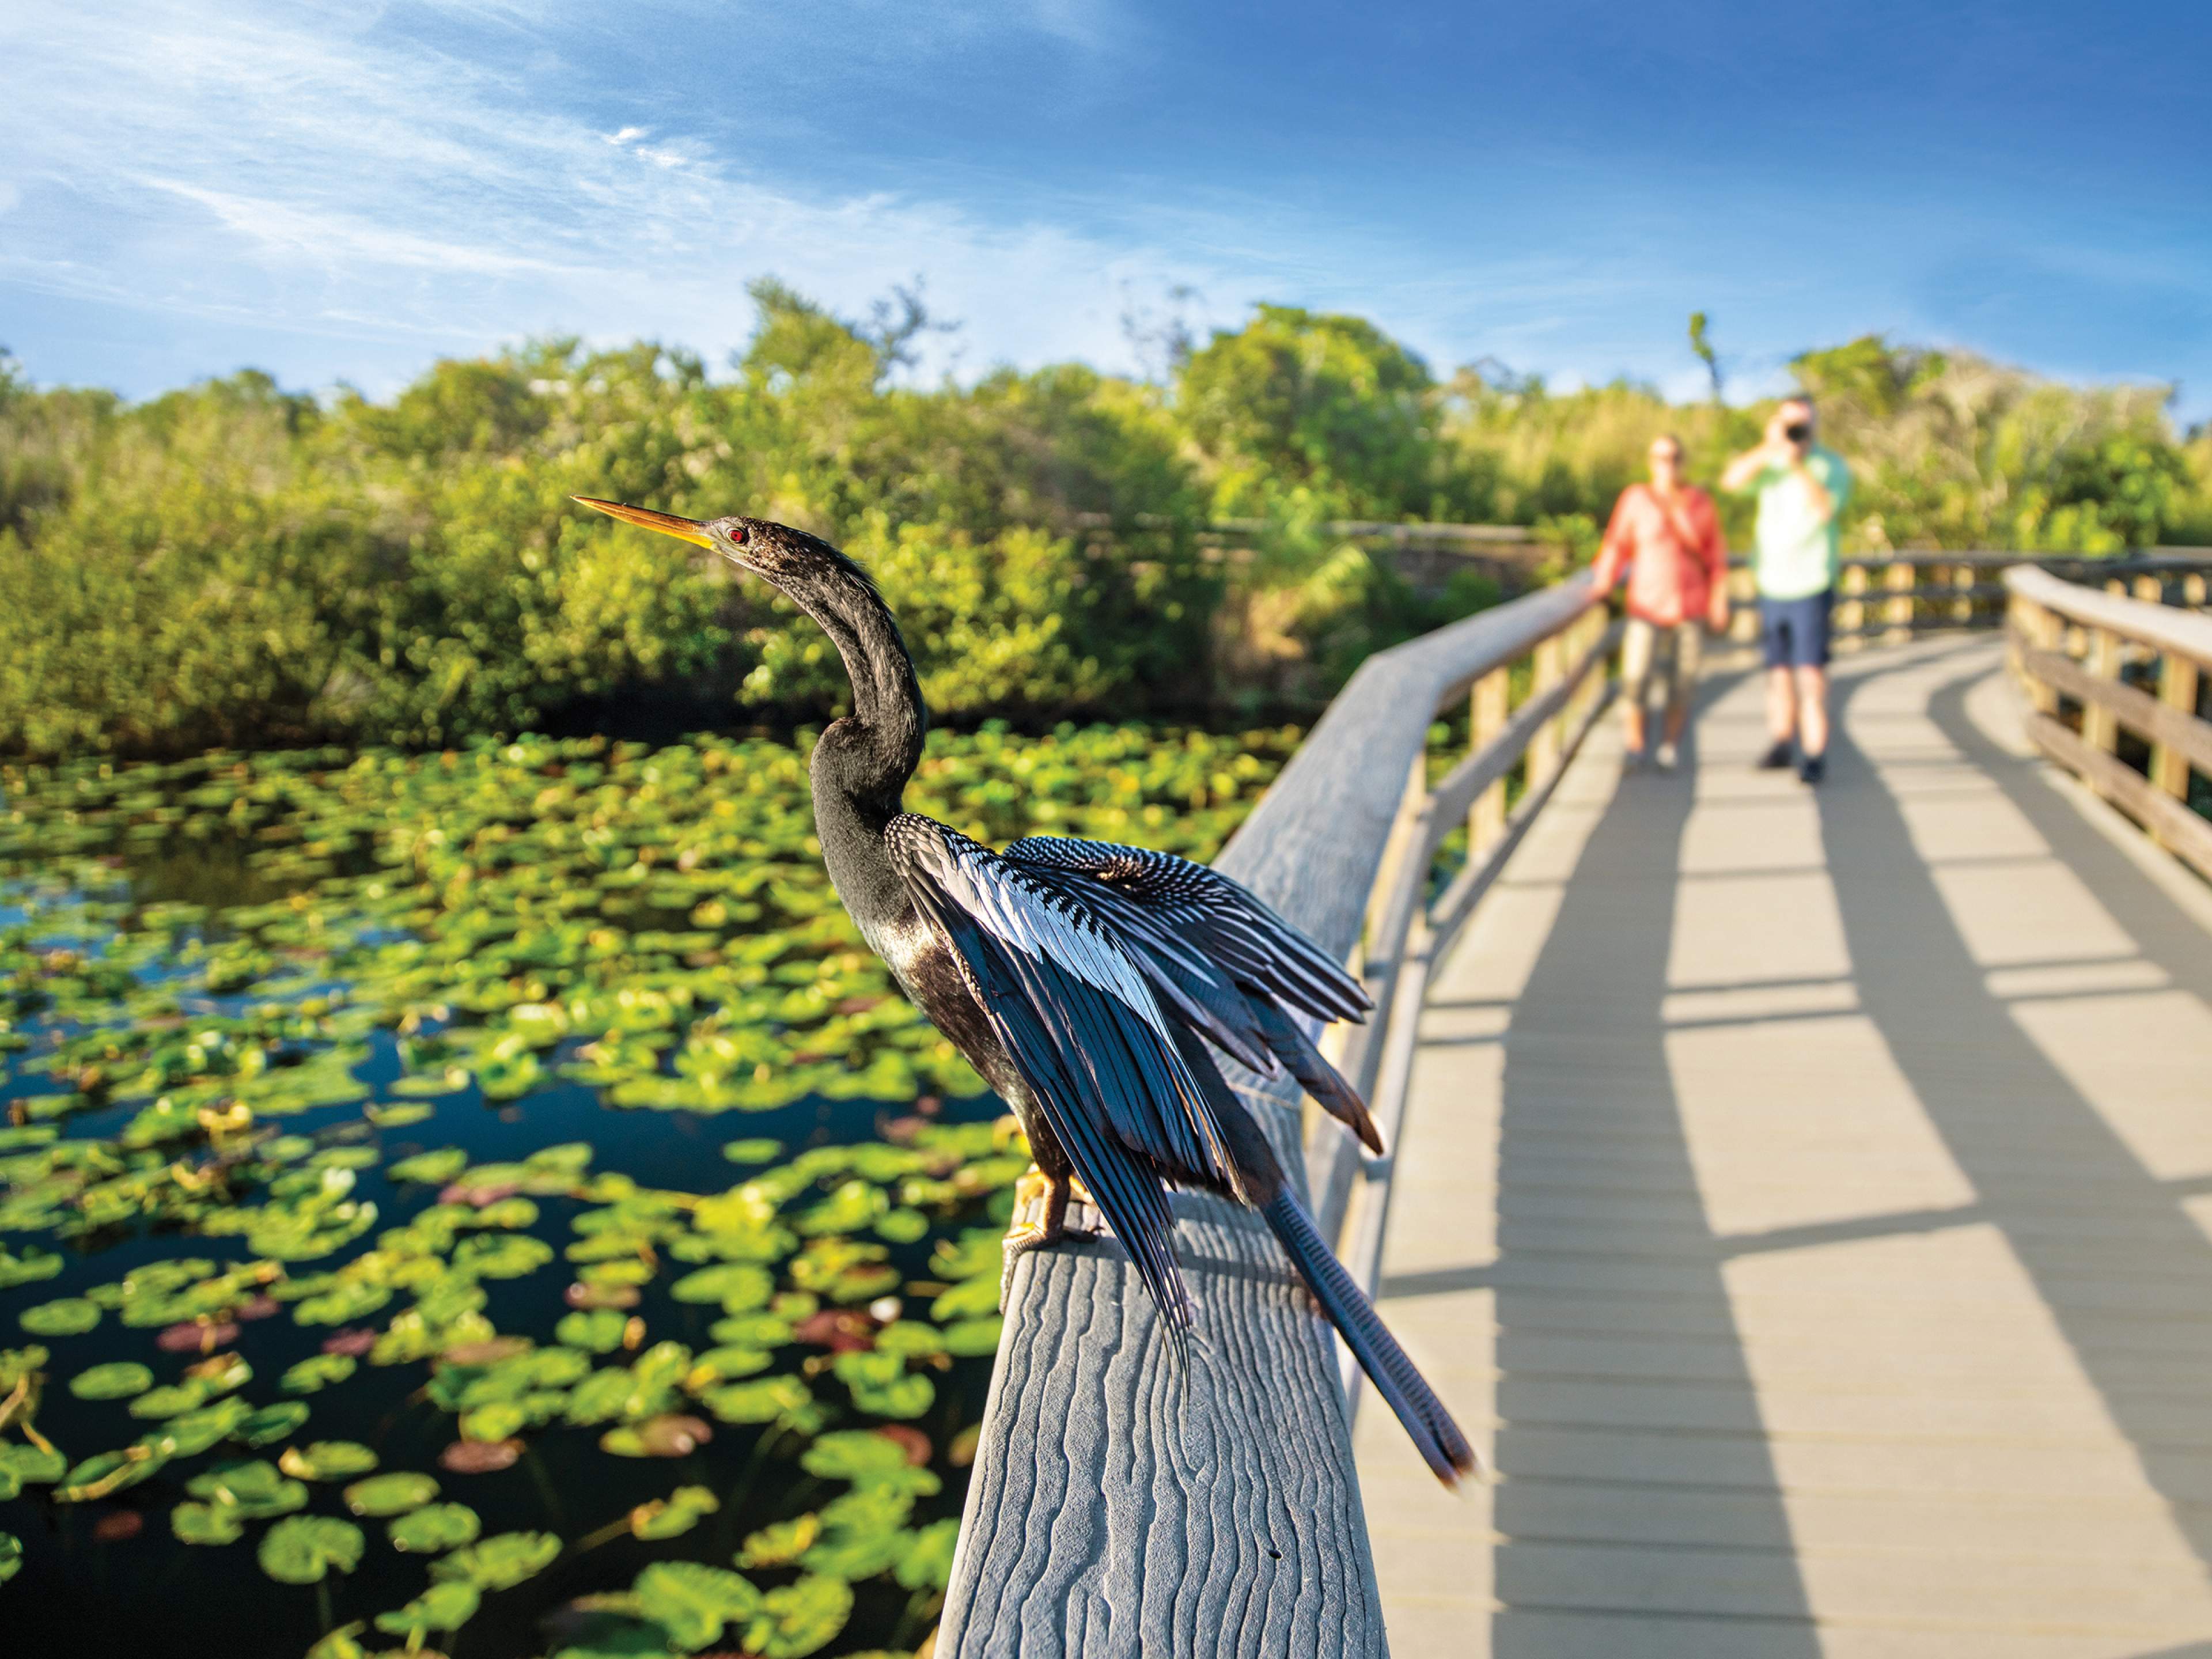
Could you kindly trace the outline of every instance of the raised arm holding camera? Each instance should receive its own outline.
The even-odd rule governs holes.
[[[1795,396],[1778,405],[1768,422],[1761,444],[1732,459],[1720,480],[1724,491],[1758,494],[1754,566],[1768,681],[1766,701],[1771,744],[1758,763],[1764,769],[1782,769],[1796,761],[1802,781],[1817,784],[1823,775],[1827,742],[1826,681],[1833,591],[1839,566],[1838,516],[1850,494],[1850,475],[1842,458],[1817,441],[1815,408],[1809,398]]]

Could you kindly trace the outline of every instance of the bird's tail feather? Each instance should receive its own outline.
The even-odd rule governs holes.
[[[1272,1003],[1255,998],[1255,1010],[1267,1042],[1307,1094],[1350,1129],[1372,1152],[1381,1155],[1385,1148],[1381,1134],[1360,1095],[1298,1028],[1297,1023]]]
[[[1379,1317],[1369,1300],[1324,1242],[1299,1201],[1286,1187],[1261,1208],[1263,1216],[1375,1387],[1390,1406],[1433,1473],[1453,1488],[1479,1468],[1479,1459],[1453,1419]]]

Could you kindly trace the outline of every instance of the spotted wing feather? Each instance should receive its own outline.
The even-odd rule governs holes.
[[[1372,1005],[1363,987],[1322,950],[1241,885],[1210,869],[1169,854],[1114,844],[1054,837],[1030,837],[1012,843],[1001,856],[1049,888],[1077,900],[1114,929],[1131,956],[1152,979],[1168,1011],[1250,1070],[1272,1077],[1286,1066],[1309,1094],[1378,1152],[1381,1137],[1358,1093],[1319,1053],[1295,1015],[1327,1021],[1363,1018]]]

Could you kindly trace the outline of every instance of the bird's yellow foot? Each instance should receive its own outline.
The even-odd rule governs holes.
[[[1024,1254],[1055,1244],[1067,1236],[1091,1237],[1103,1230],[1093,1218],[1097,1213],[1094,1200],[1073,1176],[1056,1180],[1034,1165],[1017,1182],[1014,1218],[1004,1241],[1000,1303],[1002,1312],[1010,1295],[1015,1265]],[[1079,1225],[1070,1224],[1071,1206],[1081,1206]]]

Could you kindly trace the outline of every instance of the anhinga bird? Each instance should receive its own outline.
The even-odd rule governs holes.
[[[1235,881],[1161,852],[1070,839],[1026,837],[997,854],[930,818],[902,811],[902,794],[922,754],[927,715],[912,664],[893,617],[862,568],[819,538],[773,522],[735,516],[702,521],[580,496],[584,506],[706,548],[767,580],[812,617],[839,648],[853,684],[853,714],[829,724],[813,750],[810,773],[819,840],[830,878],[861,933],[908,996],[1012,1107],[1027,1135],[1045,1191],[1042,1222],[1009,1233],[1006,1260],[1061,1237],[1073,1182],[1079,1179],[1128,1253],[1182,1360],[1194,1311],[1174,1257],[1169,1184],[1228,1196],[1260,1211],[1318,1301],[1438,1477],[1453,1485],[1477,1462],[1461,1431],[1316,1231],[1259,1126],[1222,1077],[1207,1043],[1263,1076],[1287,1068],[1312,1097],[1379,1152],[1380,1139],[1363,1102],[1307,1039],[1294,1017],[1360,1019],[1371,1005],[1357,981]]]

